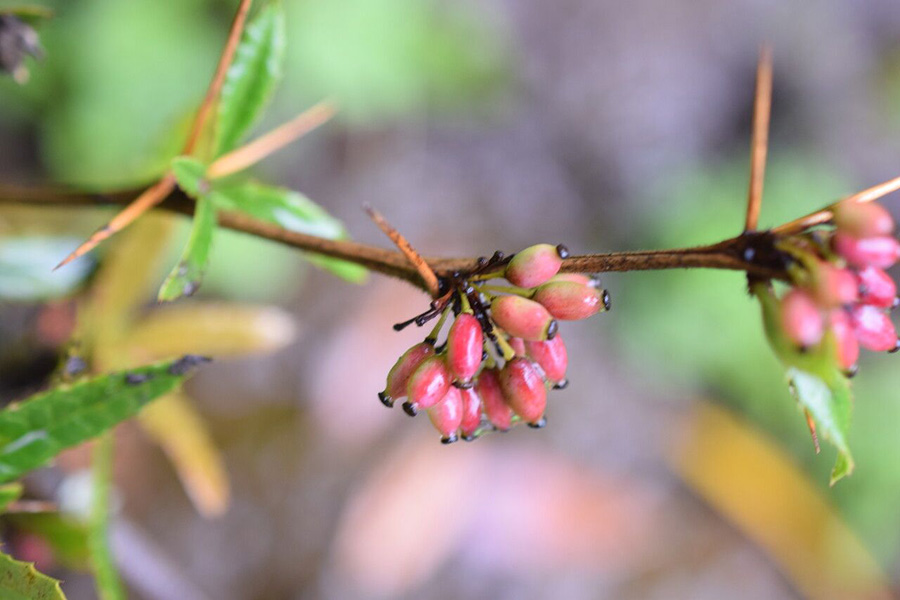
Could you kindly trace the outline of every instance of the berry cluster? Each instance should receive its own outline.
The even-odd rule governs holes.
[[[900,303],[895,283],[885,271],[900,259],[900,243],[892,235],[894,223],[890,214],[879,204],[845,200],[832,206],[834,230],[817,232],[785,239],[779,247],[795,260],[788,272],[793,287],[781,298],[781,325],[787,337],[804,350],[821,344],[829,331],[834,342],[837,364],[850,375],[855,373],[860,346],[869,350],[896,352],[900,347],[895,328],[887,312]]]
[[[442,296],[432,302],[429,311],[393,327],[399,330],[413,323],[420,326],[437,317],[437,324],[425,340],[406,351],[388,373],[386,389],[378,396],[388,408],[403,397],[403,411],[412,416],[425,409],[445,444],[459,439],[472,440],[489,431],[506,430],[520,422],[536,428],[544,426],[548,389],[561,389],[566,386],[567,350],[558,330],[558,320],[580,320],[610,308],[610,297],[594,278],[578,273],[558,273],[569,251],[562,245],[538,244],[509,257],[497,252],[490,258],[480,258],[476,269],[466,273],[456,273],[442,281]],[[446,321],[453,318],[444,343],[437,342]],[[491,283],[497,279],[505,279],[508,285]]]

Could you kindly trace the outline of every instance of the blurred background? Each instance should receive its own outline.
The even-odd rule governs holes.
[[[183,400],[201,432],[197,447],[180,450],[160,441],[169,422],[119,427],[113,549],[134,599],[476,598],[894,598],[900,578],[900,403],[896,357],[865,355],[854,385],[857,400],[851,437],[858,470],[834,488],[827,487],[834,450],[816,455],[806,425],[764,340],[758,312],[739,273],[694,271],[606,275],[613,312],[560,328],[570,352],[570,387],[552,395],[545,430],[525,429],[444,447],[426,420],[383,408],[376,396],[393,361],[424,334],[390,327],[426,309],[428,298],[405,284],[376,275],[356,286],[314,269],[296,251],[224,231],[217,236],[210,272],[198,296],[178,303],[179,316],[212,314],[204,339],[182,338],[179,327],[143,328],[132,345],[221,348],[220,358],[188,382]],[[900,5],[891,0],[845,2],[512,0],[284,0],[289,30],[285,77],[260,132],[329,95],[343,108],[339,118],[256,167],[257,177],[302,191],[344,222],[356,241],[389,245],[359,207],[370,201],[426,255],[479,256],[541,242],[564,243],[575,253],[693,245],[728,238],[743,226],[754,72],[760,41],[772,41],[775,60],[773,117],[762,226],[776,225],[900,173]],[[46,54],[25,85],[0,79],[0,182],[22,184],[53,181],[101,189],[146,182],[180,146],[185,125],[208,83],[237,2],[233,0],[47,0],[57,14],[38,28]],[[137,230],[55,274],[49,269],[111,215],[102,209],[32,209],[0,205],[0,398],[10,402],[45,386],[77,323],[76,304],[113,269],[116,244],[137,244]],[[47,523],[0,518],[9,550],[63,580],[71,600],[95,598],[74,516]],[[118,269],[144,324],[162,310],[151,303],[186,234],[186,220],[171,216],[143,229],[145,258],[120,252]],[[86,462],[78,450],[29,480],[30,493],[77,506]]]

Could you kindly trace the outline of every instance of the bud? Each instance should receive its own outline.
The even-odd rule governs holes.
[[[894,221],[889,212],[881,205],[874,202],[845,201],[836,204],[832,209],[834,223],[840,231],[857,238],[865,238],[890,235],[894,228]]]
[[[556,334],[557,324],[548,311],[541,304],[519,296],[506,295],[496,297],[491,304],[491,314],[494,321],[511,336],[536,341],[548,339]]]
[[[884,311],[876,307],[868,305],[858,305],[851,310],[851,318],[852,326],[859,344],[863,347],[873,351],[892,351],[897,347],[898,339],[893,323]]]
[[[500,373],[499,379],[504,398],[515,413],[528,423],[538,423],[543,416],[546,406],[546,389],[543,379],[532,361],[523,357],[516,357],[506,363]]]
[[[538,287],[532,299],[544,306],[553,317],[562,320],[579,320],[592,316],[604,308],[603,290],[572,282],[549,282]]]
[[[892,237],[886,236],[862,238],[856,238],[839,231],[833,235],[833,249],[852,265],[862,268],[869,266],[873,266],[883,269],[890,268],[900,257],[900,243]]]
[[[567,367],[567,350],[561,335],[557,335],[551,340],[543,342],[526,342],[527,354],[541,367],[547,380],[555,384],[565,379]]]
[[[857,301],[859,296],[859,286],[855,276],[849,269],[841,269],[825,262],[819,262],[812,273],[812,292],[819,304],[827,308],[846,305]]]
[[[469,388],[460,390],[462,401],[462,415],[461,422],[459,426],[463,439],[470,440],[481,425],[482,400],[474,388]]]
[[[447,340],[447,364],[452,374],[462,382],[469,382],[477,372],[482,361],[483,347],[483,336],[481,326],[475,316],[463,312],[456,319],[450,329]]]
[[[783,297],[781,311],[782,327],[788,338],[801,347],[809,347],[817,345],[824,334],[824,324],[820,310],[810,294],[806,290],[799,288],[793,288]]]
[[[531,288],[546,282],[558,272],[562,263],[562,257],[568,255],[568,252],[550,244],[539,244],[530,247],[514,255],[508,264],[505,271],[505,278],[514,285],[525,288]]]
[[[408,400],[403,407],[408,414],[415,415],[418,410],[430,408],[439,402],[447,393],[451,385],[451,376],[443,359],[437,356],[431,356],[421,363],[409,378],[407,389]]]
[[[850,317],[844,309],[836,309],[831,311],[830,315],[830,326],[835,339],[838,363],[845,370],[850,370],[857,362],[859,355],[859,344],[857,341]]]
[[[451,386],[442,400],[435,405],[429,408],[427,412],[433,426],[441,433],[442,437],[441,442],[445,444],[453,443],[458,440],[457,431],[461,424],[463,413],[463,400],[459,389]]]
[[[426,341],[409,348],[398,360],[388,373],[385,391],[379,393],[379,397],[386,406],[391,407],[395,400],[406,396],[406,388],[411,375],[425,359],[434,354],[434,346]]]
[[[890,276],[884,271],[876,267],[870,266],[859,271],[857,275],[861,302],[875,306],[885,308],[889,308],[893,307],[896,301],[897,293],[896,285]]]
[[[505,402],[500,385],[497,369],[486,369],[481,372],[476,383],[475,390],[481,399],[484,413],[490,423],[500,430],[505,431],[511,427],[511,421],[513,414],[512,410]]]

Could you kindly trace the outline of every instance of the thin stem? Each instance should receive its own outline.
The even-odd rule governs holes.
[[[748,202],[745,225],[745,231],[754,231],[757,227],[761,206],[767,153],[772,91],[772,55],[771,48],[767,45],[763,45],[760,50],[756,76],[756,89],[754,103],[751,145],[750,179],[748,193]]]
[[[517,295],[526,298],[530,298],[533,294],[532,290],[514,286],[488,285],[483,284],[475,286],[482,291]]]
[[[784,278],[783,270],[769,267],[744,259],[745,236],[738,236],[710,246],[650,251],[638,251],[572,256],[563,260],[561,271],[591,273],[694,268],[705,268],[743,271],[760,278]],[[344,240],[331,240],[287,230],[275,225],[257,220],[241,213],[221,212],[218,219],[221,226],[300,249],[352,262],[373,271],[406,281],[424,290],[428,288],[420,273],[401,252]],[[50,188],[35,188],[0,185],[0,204],[24,204],[34,206],[60,206],[81,207],[88,206],[127,205],[140,191],[129,190],[104,194],[83,193]],[[438,276],[446,276],[458,271],[474,270],[479,265],[476,258],[440,258],[424,257],[425,264]],[[158,207],[174,212],[187,215],[193,215],[194,202],[176,188]]]

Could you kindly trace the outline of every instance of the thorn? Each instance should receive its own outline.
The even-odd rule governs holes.
[[[808,427],[810,431],[815,448],[816,455],[820,453],[820,447],[816,431],[816,426],[812,416],[808,409],[804,409],[804,411]]]
[[[384,217],[369,204],[365,203],[362,207],[373,221],[392,241],[416,269],[425,283],[426,289],[433,298],[438,297],[440,287],[437,277],[431,268],[411,245],[406,238],[390,225]]]

